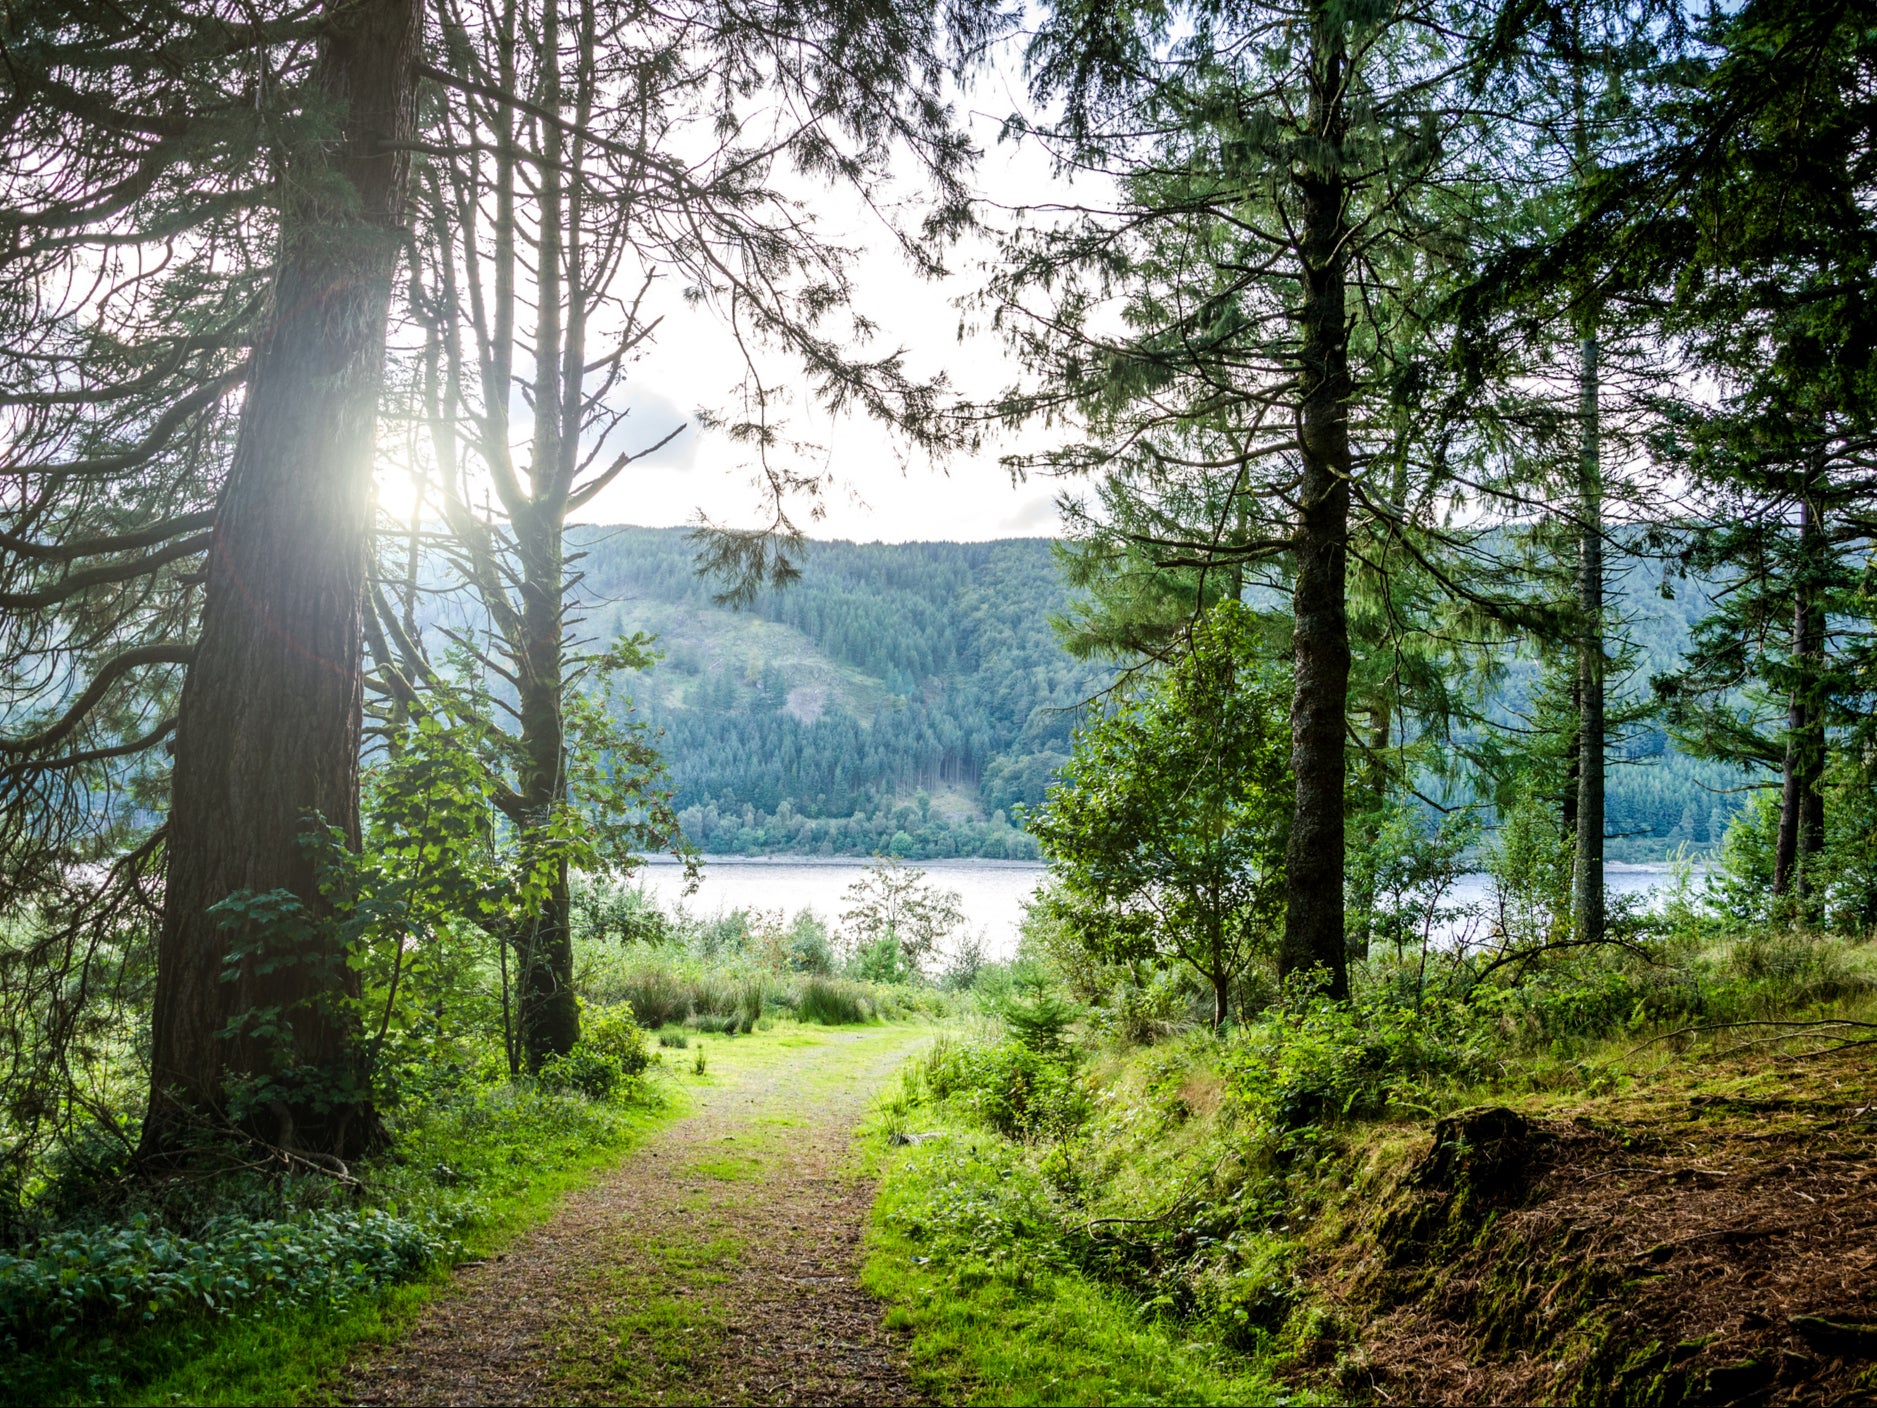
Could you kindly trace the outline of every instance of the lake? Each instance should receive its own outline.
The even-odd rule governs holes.
[[[683,868],[665,858],[652,861],[637,873],[641,884],[667,909],[683,905],[691,914],[705,917],[740,908],[784,911],[788,915],[809,908],[834,927],[847,906],[846,891],[875,861],[848,857],[704,857],[700,888],[688,899],[683,896]],[[1005,958],[1015,955],[1023,906],[1044,876],[1044,866],[1033,862],[965,859],[910,862],[908,867],[925,872],[929,884],[958,893],[969,926],[983,935],[988,957]]]
[[[691,914],[706,917],[738,908],[780,910],[790,915],[809,908],[833,925],[846,906],[845,891],[875,862],[853,857],[705,857],[701,886],[688,900],[682,895],[683,869],[669,860],[653,860],[638,873],[641,884],[666,909],[685,906]],[[988,957],[1004,958],[1014,955],[1024,905],[1044,876],[1044,866],[1030,862],[981,860],[937,860],[908,863],[936,886],[957,892],[971,928],[983,934]],[[1606,885],[1611,895],[1648,894],[1665,884],[1671,871],[1667,865],[1610,865],[1606,867]],[[1490,894],[1486,875],[1465,875],[1445,902],[1449,905],[1483,904]]]

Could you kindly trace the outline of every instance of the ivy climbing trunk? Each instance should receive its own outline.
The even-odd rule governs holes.
[[[362,618],[370,540],[371,474],[389,298],[402,240],[422,16],[415,0],[331,0],[311,80],[311,101],[333,117],[335,135],[322,147],[295,153],[283,184],[279,258],[269,319],[258,338],[228,481],[218,507],[199,644],[184,687],[178,720],[152,1030],[152,1092],[142,1140],[146,1156],[171,1152],[198,1121],[235,1118],[260,1137],[306,1155],[350,1157],[374,1140],[377,1121],[360,1085],[352,999],[358,979],[330,938],[314,858],[302,842],[315,815],[357,844]],[[223,925],[210,907],[240,891],[290,893],[300,905],[300,923]]]
[[[1294,618],[1294,687],[1291,716],[1295,809],[1287,853],[1286,918],[1280,949],[1280,976],[1321,969],[1330,996],[1348,996],[1344,893],[1346,712],[1351,659],[1347,617],[1346,574],[1352,467],[1347,417],[1351,395],[1346,308],[1348,226],[1342,148],[1346,126],[1344,21],[1339,7],[1317,6],[1312,9],[1309,128],[1318,143],[1296,178],[1301,199],[1303,288],[1299,352],[1301,484],[1295,539]]]

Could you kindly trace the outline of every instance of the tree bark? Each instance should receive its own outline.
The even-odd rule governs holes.
[[[1368,704],[1369,730],[1365,777],[1369,805],[1379,819],[1388,802],[1388,771],[1386,757],[1392,738],[1392,708],[1384,697]],[[1377,896],[1374,873],[1369,870],[1362,875],[1354,898],[1364,920],[1348,936],[1348,960],[1354,962],[1366,960],[1373,942],[1374,906]]]
[[[522,567],[522,657],[520,663],[521,791],[526,819],[525,853],[546,842],[566,795],[564,697],[565,519],[575,451],[564,416],[566,393],[577,394],[585,333],[578,316],[563,324],[563,302],[578,284],[578,206],[568,221],[569,192],[561,180],[567,156],[560,127],[544,124],[539,182],[539,271],[535,343],[533,445],[528,502],[515,505],[511,517]],[[520,981],[521,1036],[530,1069],[571,1050],[579,1036],[578,1009],[573,983],[568,866],[562,857],[551,862],[548,888],[530,924]],[[543,4],[540,50],[540,106],[557,115],[562,107],[559,1]],[[590,36],[582,35],[582,94]],[[570,433],[578,434],[577,399]],[[565,256],[570,238],[575,258]],[[570,196],[578,202],[578,180]]]
[[[1571,842],[1575,856],[1581,763],[1581,752],[1578,741],[1581,728],[1582,702],[1581,673],[1573,664],[1571,692],[1570,723],[1564,747],[1566,762],[1566,772],[1562,797],[1562,829],[1564,838]]]
[[[557,514],[549,521],[536,521],[532,510],[515,518],[516,540],[523,566],[523,629],[526,641],[520,692],[521,791],[525,818],[524,852],[545,843],[565,796],[562,603],[565,584],[561,525]],[[573,982],[568,868],[564,857],[551,861],[547,889],[538,908],[525,921],[519,964],[519,1026],[524,1053],[531,1071],[550,1057],[569,1053],[578,1038],[578,1011]],[[537,863],[535,855],[524,855],[529,864]]]
[[[1298,179],[1303,221],[1300,374],[1300,445],[1303,467],[1295,545],[1294,616],[1294,688],[1291,717],[1295,810],[1287,854],[1287,910],[1279,957],[1280,977],[1321,968],[1331,997],[1348,996],[1344,892],[1346,715],[1350,662],[1346,594],[1346,564],[1352,469],[1347,420],[1350,395],[1346,310],[1346,181],[1339,164],[1345,128],[1343,21],[1323,7],[1312,14],[1313,67],[1309,125],[1330,157],[1304,169]]]
[[[1787,740],[1782,769],[1781,809],[1775,855],[1774,895],[1792,894],[1804,901],[1811,894],[1808,859],[1824,849],[1823,777],[1826,749],[1823,706],[1818,694],[1822,675],[1825,628],[1824,612],[1809,582],[1812,563],[1824,552],[1823,529],[1811,494],[1800,496],[1800,559],[1795,582],[1792,646],[1796,682],[1790,698]]]
[[[332,0],[311,82],[316,99],[335,108],[339,134],[326,150],[297,159],[288,172],[271,318],[257,346],[229,477],[217,514],[199,645],[184,686],[178,722],[152,1032],[152,1093],[142,1141],[146,1155],[164,1154],[194,1120],[238,1115],[260,1136],[301,1151],[350,1157],[375,1138],[375,1119],[361,1082],[356,1018],[343,1000],[358,995],[358,979],[322,924],[293,946],[244,926],[227,929],[207,910],[236,891],[291,891],[316,921],[329,913],[305,836],[315,815],[357,845],[363,611],[371,524],[371,475],[389,296],[400,248],[415,97],[422,10],[411,0]],[[261,1036],[249,1017],[275,1010],[285,1035]],[[249,950],[224,979],[227,954]]]
[[[1600,434],[1600,346],[1593,314],[1581,341],[1580,410],[1578,601],[1580,636],[1578,644],[1577,787],[1573,909],[1575,938],[1581,942],[1601,942],[1606,926],[1604,885],[1606,732],[1601,491]]]

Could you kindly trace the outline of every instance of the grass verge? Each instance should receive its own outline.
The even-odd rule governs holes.
[[[668,1079],[658,1081],[650,1098],[608,1107],[572,1097],[494,1091],[453,1106],[431,1109],[399,1133],[396,1160],[385,1165],[375,1201],[406,1212],[419,1207],[448,1219],[454,1246],[424,1277],[357,1296],[340,1306],[265,1303],[218,1318],[194,1316],[121,1332],[95,1331],[74,1345],[12,1357],[0,1379],[0,1403],[182,1403],[211,1405],[327,1401],[336,1372],[361,1348],[396,1340],[463,1261],[494,1255],[528,1227],[550,1215],[560,1200],[684,1111],[687,1096]]]
[[[940,1116],[910,1145],[889,1144],[898,1121],[884,1115],[869,1129],[868,1144],[880,1180],[862,1285],[888,1304],[888,1327],[911,1334],[909,1354],[916,1385],[937,1401],[979,1404],[1275,1404],[1301,1401],[1254,1360],[1223,1354],[1216,1345],[1182,1332],[1186,1328],[1089,1278],[1054,1253],[1044,1190],[1007,1141]]]

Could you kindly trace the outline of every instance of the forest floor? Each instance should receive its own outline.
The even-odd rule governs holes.
[[[1323,1237],[1312,1279],[1332,1300],[1355,1289],[1356,1354],[1345,1357],[1343,1385],[1381,1402],[1467,1403],[1592,1401],[1784,1404],[1876,1402],[1877,1300],[1877,1102],[1867,1053],[1858,1042],[1837,1054],[1797,1060],[1761,1048],[1731,1060],[1711,1052],[1671,1060],[1621,1093],[1600,1098],[1540,1097],[1514,1102],[1527,1120],[1501,1151],[1480,1144],[1462,1157],[1491,1172],[1500,1189],[1475,1189],[1479,1236],[1417,1269],[1413,1249]],[[1435,1150],[1406,1179],[1437,1212],[1451,1200],[1426,1173],[1441,1161]],[[1389,1283],[1407,1295],[1375,1305],[1374,1287]]]
[[[875,1093],[932,1029],[898,1026],[828,1029],[789,1026],[778,1031],[704,1041],[665,1056],[689,1111],[496,1256],[458,1269],[453,1287],[431,1303],[402,1342],[354,1360],[332,1392],[347,1403],[478,1404],[618,1402],[892,1404],[918,1401],[899,1346],[882,1324],[882,1306],[856,1284],[874,1186],[851,1165],[852,1138]],[[701,1045],[707,1074],[693,1073]]]

